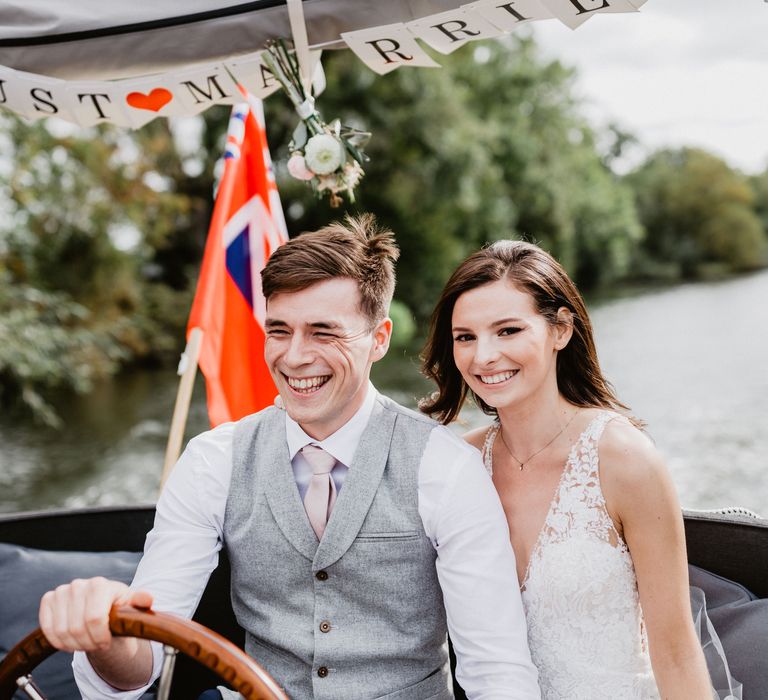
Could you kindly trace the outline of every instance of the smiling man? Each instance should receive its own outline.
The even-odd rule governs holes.
[[[246,650],[274,676],[292,699],[448,700],[453,697],[446,639],[449,630],[457,656],[457,677],[470,699],[539,699],[537,673],[530,660],[523,614],[505,517],[478,452],[441,426],[380,395],[368,380],[372,364],[386,354],[393,326],[387,315],[395,284],[394,263],[399,254],[391,232],[378,230],[369,215],[298,236],[274,252],[261,276],[267,307],[265,356],[285,409],[272,407],[234,423],[223,425],[190,441],[158,502],[156,521],[131,589],[103,579],[77,582],[45,595],[41,607],[41,625],[56,647],[87,651],[76,656],[75,671],[84,698],[137,697],[159,670],[159,651],[144,641],[110,637],[106,623],[108,608],[116,599],[191,616],[223,545],[232,565],[232,602],[238,621],[246,632]]]

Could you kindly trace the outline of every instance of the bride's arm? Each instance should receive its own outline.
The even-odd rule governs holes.
[[[712,700],[712,687],[701,647],[693,624],[690,606],[686,548],[682,514],[676,491],[668,471],[658,452],[641,432],[623,421],[613,421],[606,428],[599,450],[601,483],[609,511],[629,548],[636,572],[639,594],[647,631],[651,662],[661,697],[666,700]]]

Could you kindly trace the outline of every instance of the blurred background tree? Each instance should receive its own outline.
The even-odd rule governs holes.
[[[396,296],[410,307],[420,325],[426,319],[449,271],[468,254],[486,242],[506,237],[523,237],[538,242],[558,256],[579,281],[589,288],[613,281],[625,274],[632,247],[642,234],[629,189],[612,174],[596,148],[594,134],[581,116],[572,91],[573,72],[558,63],[541,60],[531,39],[510,38],[506,41],[466,47],[441,60],[440,70],[396,71],[380,78],[345,52],[334,53],[324,60],[329,85],[320,100],[323,113],[369,129],[374,135],[367,150],[371,157],[354,209],[372,211],[397,233],[402,252]],[[302,184],[282,177],[279,184],[288,207],[289,223],[298,230],[312,229],[327,222],[335,213],[324,203],[315,203]],[[271,143],[286,144],[296,118],[275,101],[268,101],[268,127],[276,134]]]
[[[28,124],[10,115],[3,117],[3,157],[14,166],[3,179],[5,217],[0,225],[0,325],[4,342],[0,351],[0,381],[5,405],[19,399],[49,423],[55,418],[42,396],[61,385],[85,392],[96,378],[113,373],[124,361],[159,361],[165,353],[176,352],[191,294],[187,278],[174,279],[173,267],[163,267],[163,253],[175,240],[184,241],[187,232],[205,225],[205,212],[199,200],[178,192],[178,166],[172,161],[168,125],[159,121],[134,134],[110,129],[75,130],[65,127],[60,135],[45,122]],[[195,265],[200,256],[196,246],[173,245],[173,265]]]
[[[317,102],[324,116],[371,131],[370,156],[356,202],[336,211],[286,172],[287,145],[298,118],[280,93],[265,101],[267,127],[290,234],[317,228],[349,211],[368,210],[396,232],[402,252],[396,291],[399,347],[418,344],[435,299],[451,270],[466,255],[488,241],[519,236],[539,243],[559,258],[585,292],[639,278],[698,275],[708,264],[739,272],[766,264],[766,226],[768,222],[768,174],[748,180],[711,154],[692,149],[658,152],[624,179],[611,169],[634,138],[616,124],[598,132],[586,122],[573,89],[574,71],[540,56],[532,39],[513,38],[469,46],[441,59],[442,69],[402,70],[378,77],[348,51],[332,52],[323,57],[328,86]],[[86,391],[94,380],[136,363],[172,365],[183,345],[184,331],[212,209],[216,164],[222,152],[230,110],[219,106],[196,118],[173,122],[158,119],[136,132],[101,129],[77,130],[55,122],[26,123],[9,114],[0,118],[0,163],[13,164],[0,170],[4,218],[0,221],[0,400],[3,406],[23,405],[50,423],[56,419],[45,399],[60,387]]]
[[[646,267],[653,270],[654,264],[665,263],[673,266],[675,275],[691,278],[710,271],[740,272],[764,266],[768,260],[766,233],[755,208],[755,192],[748,179],[712,154],[693,148],[657,151],[626,179],[635,192],[638,213],[646,231],[640,258],[652,263]]]
[[[750,184],[754,193],[754,206],[755,212],[760,220],[761,227],[765,235],[768,236],[768,168],[762,173],[750,178]]]

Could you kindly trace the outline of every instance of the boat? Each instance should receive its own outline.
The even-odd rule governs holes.
[[[267,38],[291,34],[284,1],[270,0],[212,2],[208,0],[188,0],[181,14],[169,2],[137,7],[136,3],[112,2],[107,15],[96,0],[60,4],[54,11],[51,3],[34,0],[0,9],[0,64],[27,85],[45,76],[71,81],[113,80],[141,74],[180,70],[200,61],[216,62],[261,47]],[[153,505],[19,513],[0,516],[0,653],[4,653],[36,627],[40,593],[77,576],[108,574],[118,566],[128,575],[135,566],[154,517]],[[719,511],[688,511],[684,513],[689,562],[750,591],[757,602],[768,600],[768,521],[736,507]],[[391,24],[459,8],[462,2],[392,0],[382,3],[353,0],[314,0],[305,3],[309,49],[338,47],[341,33]],[[234,617],[229,598],[230,568],[224,551],[209,581],[193,619],[241,647],[245,637]],[[174,670],[170,698],[188,700],[221,682],[209,668],[180,655]],[[60,653],[45,661],[32,676],[51,700],[79,697],[70,678],[61,679],[69,661]],[[53,107],[53,96],[37,91],[30,107],[47,114]],[[8,72],[0,72],[0,99],[5,103],[20,96],[12,93]],[[100,116],[104,104],[90,82],[86,103]],[[12,697],[13,689],[2,688],[0,700]],[[457,700],[466,698],[461,688],[455,686]],[[82,562],[88,561],[89,575],[83,572]],[[218,40],[206,40],[214,32]],[[767,683],[762,697],[768,697]]]
[[[83,509],[18,513],[0,516],[0,581],[5,589],[13,576],[18,589],[29,594],[4,605],[14,607],[15,630],[9,630],[7,618],[0,623],[0,647],[9,644],[8,634],[16,633],[13,645],[36,627],[40,592],[82,575],[83,552],[90,555],[91,574],[109,573],[116,558],[141,551],[154,517],[154,506],[98,507]],[[718,511],[683,511],[689,563],[733,582],[754,594],[755,600],[742,604],[762,607],[763,615],[768,609],[768,521],[739,507]],[[245,634],[235,620],[229,597],[230,570],[226,552],[222,551],[218,568],[212,574],[193,619],[242,648]],[[175,700],[196,699],[200,693],[221,683],[214,672],[183,655],[178,655],[169,697]],[[60,653],[46,664],[58,661],[55,668],[43,666],[32,676],[45,693],[47,681],[57,684],[49,700],[67,700],[78,697],[72,678],[62,682],[62,669],[68,668],[67,655]],[[22,552],[23,557],[13,557],[12,571],[8,570],[9,550]],[[455,683],[456,700],[466,700],[463,690]],[[744,695],[746,700],[756,700],[764,695]],[[138,560],[138,554],[133,554],[133,566]],[[11,698],[0,693],[0,700]]]

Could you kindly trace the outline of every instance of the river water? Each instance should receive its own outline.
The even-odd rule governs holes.
[[[621,399],[648,423],[648,430],[667,461],[685,507],[702,509],[738,505],[768,516],[768,270],[724,282],[691,284],[590,305],[601,362]],[[166,438],[178,380],[172,372],[140,372],[103,383],[89,396],[71,398],[58,406],[66,427],[60,432],[0,415],[0,512],[82,506],[152,502],[156,498]],[[411,405],[430,388],[418,374],[416,361],[392,350],[385,364],[375,367],[374,380],[379,388],[403,403]],[[186,437],[207,429],[203,384],[197,381]],[[477,411],[464,411],[462,430],[489,420]]]

